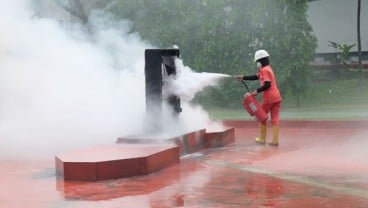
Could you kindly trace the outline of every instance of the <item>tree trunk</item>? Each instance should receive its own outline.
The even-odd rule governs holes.
[[[299,92],[296,96],[296,99],[297,103],[296,104],[298,109],[300,106],[300,97]]]
[[[362,81],[363,79],[363,72],[362,61],[361,44],[360,24],[361,3],[361,0],[358,0],[357,11],[357,39],[358,49],[359,67],[359,80]]]
[[[81,1],[79,0],[67,1],[66,3],[62,2],[59,0],[55,0],[56,3],[63,9],[71,15],[79,19],[83,25],[87,28],[88,32],[91,33],[91,27],[90,29],[88,14],[87,14],[83,5]]]

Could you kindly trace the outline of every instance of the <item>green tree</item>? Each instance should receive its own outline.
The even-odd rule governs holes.
[[[358,0],[357,3],[357,37],[358,53],[359,65],[360,75],[359,77],[360,83],[363,79],[363,71],[362,60],[361,43],[361,34],[360,30],[361,24],[360,26],[361,14],[361,0]]]
[[[335,48],[336,52],[337,52],[335,57],[333,57],[333,62],[340,64],[344,66],[344,68],[349,68],[350,62],[349,53],[352,51],[350,50],[356,46],[355,44],[351,44],[339,43],[333,41],[329,41],[331,47]]]
[[[97,1],[96,5],[113,14],[118,18],[128,19],[133,23],[132,32],[138,32],[142,37],[158,47],[166,48],[175,44],[179,46],[185,64],[199,72],[213,72],[229,74],[255,74],[256,70],[253,60],[253,55],[255,51],[262,48],[270,52],[272,65],[273,65],[282,91],[294,95],[299,106],[299,98],[307,92],[309,74],[308,63],[314,53],[316,46],[316,40],[312,33],[312,29],[306,18],[308,0],[281,0],[277,1],[271,0],[184,0],[116,0],[105,3]],[[209,90],[202,94],[203,100],[226,106],[239,105],[239,101],[244,93],[244,87],[232,80],[221,82],[221,87]],[[77,0],[84,4],[86,0]],[[251,88],[257,87],[252,85]]]
[[[134,30],[139,32],[143,38],[148,40],[158,47],[171,47],[172,44],[177,44],[180,48],[185,64],[199,72],[213,72],[231,74],[239,74],[247,63],[252,63],[248,61],[249,54],[248,46],[251,39],[246,29],[250,27],[250,18],[246,8],[250,8],[250,1],[233,1],[213,0],[209,1],[189,0],[185,1],[177,0],[159,0],[155,1],[143,0],[130,1],[128,0],[113,8],[112,12],[121,17],[129,19],[134,23]],[[217,89],[209,90],[206,94],[223,105],[239,104],[239,100],[233,99],[237,96],[242,97],[243,89],[233,83],[235,83],[232,79],[231,82],[223,82],[221,88]]]
[[[297,106],[300,106],[300,98],[308,92],[308,85],[311,74],[308,65],[314,54],[317,45],[315,36],[313,34],[312,28],[307,19],[307,8],[308,10],[307,0],[283,0],[277,1],[261,0],[256,2],[253,18],[254,30],[254,35],[257,39],[254,44],[254,48],[263,48],[269,51],[271,56],[271,61],[277,74],[280,87],[283,93],[288,93],[295,97]]]

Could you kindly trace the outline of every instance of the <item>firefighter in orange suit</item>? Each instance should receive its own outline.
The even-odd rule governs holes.
[[[270,65],[269,55],[267,51],[263,50],[259,50],[255,52],[254,61],[259,69],[257,74],[249,76],[243,75],[237,75],[236,78],[238,80],[259,80],[261,87],[252,92],[253,95],[257,95],[257,94],[262,92],[262,107],[267,114],[270,113],[271,117],[271,122],[273,131],[272,140],[268,142],[268,145],[275,146],[279,146],[279,115],[281,106],[282,98],[280,94],[279,90],[277,86],[275,75]],[[266,120],[259,123],[259,137],[256,138],[255,141],[260,144],[266,144],[267,124],[266,126]]]

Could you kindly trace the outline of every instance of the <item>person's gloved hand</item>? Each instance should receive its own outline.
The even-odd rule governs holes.
[[[245,76],[241,75],[235,75],[235,79],[239,81],[243,80],[243,77]]]

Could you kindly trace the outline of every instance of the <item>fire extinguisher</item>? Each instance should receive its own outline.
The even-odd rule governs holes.
[[[266,120],[268,117],[268,116],[265,112],[262,107],[255,98],[254,95],[251,94],[248,87],[244,81],[242,79],[241,83],[242,82],[247,90],[248,91],[244,94],[243,105],[243,106],[250,115],[251,116],[253,117],[254,115],[257,119],[257,120],[261,122]]]

